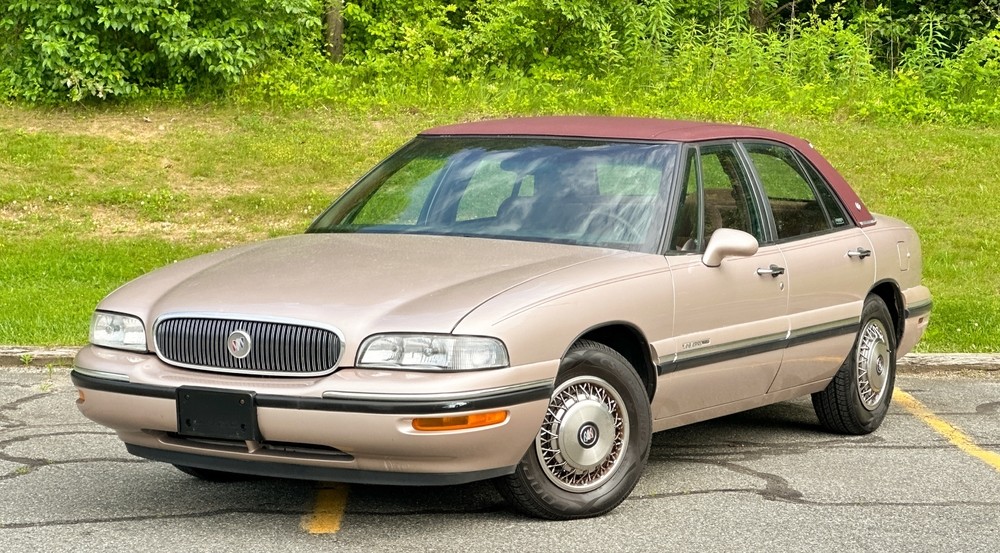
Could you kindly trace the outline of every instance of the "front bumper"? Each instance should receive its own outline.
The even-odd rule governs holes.
[[[71,376],[82,396],[77,405],[85,416],[116,431],[131,453],[145,458],[182,465],[238,473],[302,479],[384,484],[423,485],[458,484],[511,473],[535,437],[552,391],[552,378],[540,378],[519,384],[495,385],[470,391],[432,392],[425,388],[412,393],[329,392],[311,396],[297,395],[296,379],[286,379],[287,392],[270,383],[260,384],[263,391],[252,393],[257,434],[248,440],[219,440],[179,434],[177,389],[184,385],[246,391],[249,378],[230,388],[224,375],[190,374],[190,382],[183,382],[184,372],[175,370],[161,383],[137,382],[127,373],[81,367],[94,351],[81,355]],[[491,426],[451,431],[428,432],[413,430],[413,418],[432,416],[455,416],[501,410],[510,412],[505,422]],[[158,360],[146,358],[133,369],[135,380],[143,380],[142,365],[161,366]]]

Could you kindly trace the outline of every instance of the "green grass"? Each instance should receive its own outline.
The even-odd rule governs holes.
[[[4,315],[0,322],[0,343],[33,344],[77,344],[86,340],[88,322],[94,306],[107,293],[126,281],[158,267],[213,249],[209,246],[171,243],[153,238],[131,238],[108,240],[53,235],[45,237],[6,242],[0,245],[0,272],[2,276],[0,308]]]
[[[824,126],[824,132],[810,133],[811,124],[790,129],[807,135],[855,187],[870,209],[901,218],[916,228],[922,240],[925,282],[935,296],[931,324],[922,349],[933,351],[1000,352],[1000,241],[997,237],[996,226],[1000,218],[1000,130],[939,127],[911,127],[881,128],[849,124]]]
[[[474,112],[431,114],[420,112],[346,114],[324,110],[266,111],[227,107],[168,107],[50,110],[0,106],[0,344],[83,344],[90,313],[99,299],[125,281],[174,260],[239,243],[302,231],[321,209],[367,169],[423,127],[482,116]],[[758,123],[808,138],[838,167],[874,211],[902,218],[915,226],[923,239],[925,280],[936,297],[931,328],[920,348],[926,351],[998,351],[1000,340],[1000,271],[994,225],[1000,218],[1000,130],[937,126],[869,124],[852,121],[822,122],[780,119]]]

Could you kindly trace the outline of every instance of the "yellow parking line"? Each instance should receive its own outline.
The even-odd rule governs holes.
[[[348,486],[344,484],[326,484],[318,490],[314,507],[311,513],[304,515],[301,524],[302,528],[310,534],[332,534],[339,531],[347,503]]]
[[[982,448],[975,444],[972,439],[955,427],[938,417],[921,403],[909,394],[897,388],[894,391],[894,398],[905,408],[939,434],[945,437],[954,445],[964,452],[979,459],[1000,471],[1000,454]]]

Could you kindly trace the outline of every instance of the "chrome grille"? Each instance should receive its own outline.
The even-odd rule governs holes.
[[[331,371],[336,368],[341,349],[341,338],[331,330],[290,323],[192,317],[179,317],[160,320],[154,331],[157,353],[166,362],[183,367],[212,371],[285,376],[308,376]],[[250,337],[252,345],[249,354],[243,358],[237,358],[227,350],[228,337],[235,331],[242,331]]]

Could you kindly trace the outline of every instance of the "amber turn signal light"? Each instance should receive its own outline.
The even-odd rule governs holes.
[[[412,421],[412,426],[415,430],[422,431],[449,431],[475,428],[499,424],[505,422],[508,417],[508,410],[490,412],[459,416],[438,417],[426,418],[417,418]]]

